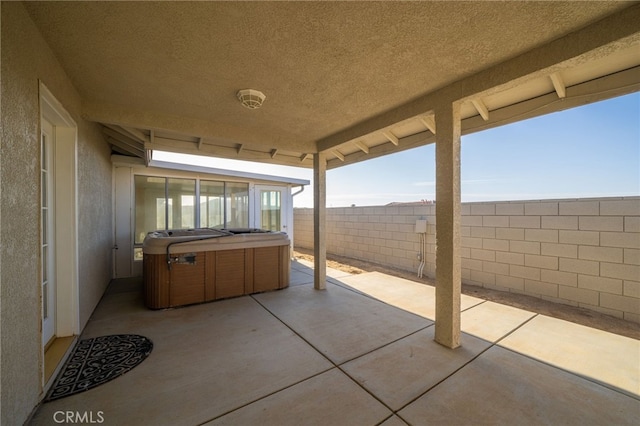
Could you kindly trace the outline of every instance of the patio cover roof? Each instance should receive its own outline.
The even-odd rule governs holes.
[[[640,90],[640,5],[632,2],[157,2],[25,2],[25,6],[83,98],[83,117],[103,124],[105,136],[115,152],[150,159],[149,151],[154,149],[307,167],[312,167],[313,153],[326,152],[328,169],[436,141],[433,108],[441,99],[462,103],[462,133],[467,133]],[[255,110],[244,109],[236,98],[237,90],[254,88],[267,94],[263,107]]]
[[[170,162],[154,160],[150,160],[146,166],[150,167],[181,172],[205,174],[223,178],[236,178],[245,179],[262,183],[279,184],[286,184],[295,187],[309,185],[310,181],[305,179],[301,179],[283,176],[268,175],[237,170],[224,169]],[[141,166],[144,164],[141,159],[128,156],[112,155],[111,159],[113,164],[120,165],[126,165],[130,167]]]

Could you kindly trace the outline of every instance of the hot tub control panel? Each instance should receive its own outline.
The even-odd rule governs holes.
[[[196,264],[196,253],[184,253],[186,254],[181,254],[177,256],[170,256],[170,263],[183,264]]]

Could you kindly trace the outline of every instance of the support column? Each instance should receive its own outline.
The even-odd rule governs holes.
[[[461,213],[460,208],[461,193],[460,182],[460,104],[445,103],[435,110],[435,115],[437,132],[436,139],[436,304],[435,341],[451,349],[460,346],[460,307],[461,285],[460,234]]]
[[[314,289],[323,291],[326,287],[326,153],[315,153],[313,157],[314,177],[314,280]]]

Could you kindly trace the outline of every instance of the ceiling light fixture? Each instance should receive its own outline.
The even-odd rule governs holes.
[[[241,102],[244,107],[251,109],[256,109],[260,107],[266,98],[266,95],[259,91],[254,89],[242,89],[237,92],[237,97]]]

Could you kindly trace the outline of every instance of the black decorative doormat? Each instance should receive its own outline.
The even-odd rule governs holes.
[[[126,334],[128,335],[111,335],[81,340],[76,347],[57,377],[45,401],[51,401],[85,391],[107,382],[129,371],[141,363],[152,352],[153,344],[147,337]]]

